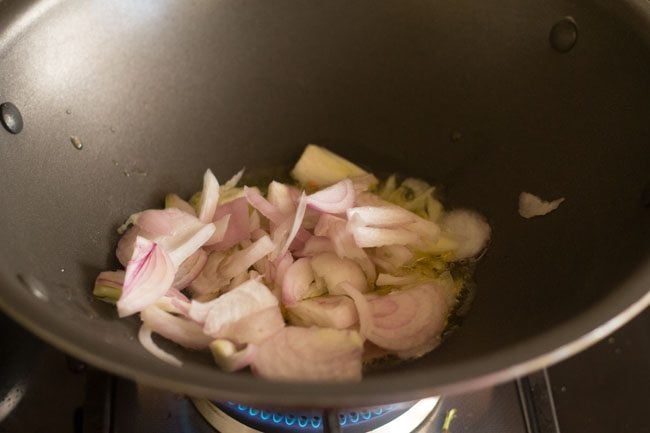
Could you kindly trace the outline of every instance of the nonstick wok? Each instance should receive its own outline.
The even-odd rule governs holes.
[[[0,308],[46,341],[100,368],[143,382],[194,396],[280,405],[347,406],[378,404],[469,390],[515,377],[570,356],[614,330],[649,305],[650,272],[650,3],[641,0],[347,1],[32,1],[0,2],[0,98],[19,109],[25,126],[18,135],[0,130]],[[182,369],[163,363],[146,352],[137,341],[138,318],[119,320],[113,307],[91,298],[92,282],[99,271],[115,268],[116,229],[130,213],[159,205],[167,191],[187,196],[201,188],[201,175],[208,166],[223,181],[245,166],[249,172],[273,173],[288,169],[310,141],[324,146],[377,173],[397,172],[435,182],[448,208],[471,207],[488,217],[494,236],[476,271],[474,299],[462,324],[438,349],[421,359],[368,373],[360,384],[270,383],[245,373],[223,374],[205,353],[187,352],[171,344],[162,345],[186,361]],[[527,221],[517,214],[517,196],[526,190],[548,199],[567,198],[556,212]]]

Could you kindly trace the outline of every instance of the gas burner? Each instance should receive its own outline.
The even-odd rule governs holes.
[[[439,400],[438,396],[417,401],[381,406],[338,411],[334,412],[321,410],[276,410],[264,409],[231,402],[213,402],[206,399],[192,399],[193,404],[206,421],[219,432],[226,433],[333,433],[337,432],[348,433],[415,433],[423,431],[422,427],[434,417]]]

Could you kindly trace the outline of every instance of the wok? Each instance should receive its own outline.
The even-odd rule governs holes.
[[[0,132],[0,161],[0,306],[7,314],[50,343],[98,367],[146,383],[200,397],[282,405],[353,406],[402,401],[438,394],[460,392],[506,380],[565,358],[610,333],[649,304],[650,277],[650,4],[641,0],[597,1],[333,1],[329,2],[275,1],[7,1],[0,2],[0,96],[20,109],[25,126],[18,135]],[[244,166],[253,172],[290,167],[308,142],[321,144],[378,173],[402,172],[443,186],[443,199],[449,207],[472,207],[488,217],[494,237],[476,272],[475,298],[463,323],[439,349],[418,360],[367,374],[360,384],[306,384],[266,382],[246,373],[225,374],[207,356],[164,345],[187,362],[180,369],[153,358],[135,340],[139,319],[118,320],[114,308],[90,297],[92,282],[99,271],[115,267],[116,228],[132,212],[160,205],[165,192],[188,196],[200,187],[201,175],[208,166],[223,180]],[[567,197],[557,212],[527,221],[517,214],[517,196],[524,189],[548,198]]]

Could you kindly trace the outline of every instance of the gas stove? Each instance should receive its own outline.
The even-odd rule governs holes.
[[[384,406],[325,411],[259,407],[236,402],[216,402],[179,395],[142,385],[101,372],[65,355],[35,338],[4,316],[0,316],[0,433],[133,433],[140,432],[163,433],[179,432],[196,433],[280,433],[285,432],[330,433],[334,432],[357,433],[376,432],[458,433],[467,432],[550,433],[586,431],[593,433],[634,433],[650,431],[650,419],[645,414],[650,397],[650,309],[616,333],[593,347],[555,366],[508,383],[462,395],[436,397]]]

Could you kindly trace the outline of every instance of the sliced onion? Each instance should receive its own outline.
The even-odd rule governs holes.
[[[227,215],[230,215],[226,232],[222,241],[209,246],[207,249],[214,251],[223,251],[237,244],[243,240],[249,238],[251,231],[248,222],[248,204],[246,198],[242,197],[218,206],[214,215],[214,220],[217,221]]]
[[[366,248],[379,247],[387,245],[401,245],[414,244],[418,242],[420,238],[416,233],[403,229],[393,229],[369,227],[356,227],[351,230],[356,243],[360,248]]]
[[[152,331],[147,325],[143,323],[140,328],[138,333],[138,337],[139,341],[144,348],[150,353],[157,358],[167,363],[180,367],[183,365],[183,362],[176,357],[158,347],[155,343],[152,338]]]
[[[293,305],[287,307],[289,322],[294,325],[306,327],[316,326],[339,329],[345,329],[355,325],[358,321],[358,315],[353,301],[348,296],[322,296],[300,301]]]
[[[99,274],[96,279],[95,284],[122,290],[123,285],[125,276],[125,271],[121,270],[116,271],[104,271]]]
[[[308,258],[302,258],[297,260],[287,268],[287,269],[281,284],[282,290],[282,301],[284,305],[292,305],[304,298],[309,291],[310,285],[314,280],[314,275],[311,266],[311,260]]]
[[[140,212],[130,217],[135,225],[145,232],[149,238],[159,237],[172,235],[178,227],[193,222],[196,218],[175,208],[161,210],[159,209],[151,209]]]
[[[249,228],[250,232],[252,232],[261,228],[261,220],[259,212],[258,213],[255,209],[250,213],[249,220]]]
[[[475,212],[467,210],[455,210],[446,214],[441,221],[445,232],[458,241],[458,246],[454,252],[455,259],[462,259],[475,256],[484,249],[490,237],[491,229],[489,225],[481,215]]]
[[[230,214],[223,216],[214,222],[213,224],[215,228],[214,232],[210,238],[204,244],[204,246],[208,246],[216,244],[222,241],[228,229],[229,224],[231,216]]]
[[[359,317],[361,334],[376,345],[393,352],[407,353],[424,345],[438,340],[445,326],[448,313],[450,307],[441,293],[442,289],[431,283],[423,284],[413,288],[399,291],[383,296],[374,296],[365,297],[349,284],[343,283],[340,288],[355,301]]]
[[[279,225],[286,216],[281,212],[279,208],[268,202],[257,189],[246,187],[244,187],[245,196],[251,206],[260,212],[264,216],[272,222]]]
[[[160,210],[148,210],[135,214],[130,217],[136,227],[141,230],[137,234],[159,244],[168,252],[173,263],[178,266],[210,239],[216,228],[213,224],[204,224],[197,218],[175,208]],[[117,247],[128,251],[128,245],[122,245]]]
[[[192,321],[172,315],[162,310],[156,306],[150,306],[141,311],[140,316],[143,322],[154,332],[182,346],[193,349],[205,349],[212,340],[211,337],[205,335],[200,325]]]
[[[400,286],[415,283],[422,280],[422,277],[414,274],[405,276],[396,276],[388,274],[379,274],[375,284],[378,286],[388,286],[393,285]]]
[[[336,287],[342,282],[347,282],[361,292],[365,292],[369,290],[368,284],[364,273],[360,266],[353,260],[339,257],[335,254],[331,253],[323,253],[311,258],[311,267],[315,276],[324,280],[330,294],[344,294]]]
[[[275,265],[275,271],[273,277],[276,286],[281,287],[285,278],[288,269],[292,264],[294,262],[293,257],[290,253],[287,253],[279,259]]]
[[[375,249],[375,255],[380,258],[388,262],[396,269],[397,269],[409,263],[414,257],[413,252],[407,247],[399,245],[392,245],[380,247]]]
[[[326,214],[322,214],[319,219],[314,229],[314,235],[319,236],[330,236],[333,229],[335,229],[338,227],[346,225],[346,220],[342,218],[332,215]]]
[[[222,289],[222,293],[228,292],[228,291],[232,290],[245,282],[249,279],[249,275],[247,271],[245,271],[240,274],[232,278],[232,279],[227,287],[223,288]]]
[[[177,266],[193,254],[207,241],[211,238],[216,229],[215,225],[211,223],[206,225],[193,232],[189,232],[182,236],[169,237],[162,241],[162,245],[168,250],[171,261]]]
[[[336,382],[359,381],[361,377],[361,359],[363,348],[363,340],[356,331],[340,330],[321,328],[290,327],[286,327],[259,346],[251,367],[254,373],[264,378],[279,381],[321,382]]]
[[[358,194],[366,191],[372,187],[378,184],[378,179],[372,174],[367,173],[363,175],[357,176],[351,178],[354,188],[356,194]]]
[[[230,178],[222,187],[224,190],[231,189],[237,186],[237,185],[243,176],[244,172],[245,172],[245,168],[242,168],[242,169]]]
[[[300,227],[297,232],[295,237],[291,243],[288,250],[294,252],[303,249],[306,242],[314,236],[303,227]]]
[[[216,298],[212,300],[207,302],[200,302],[195,299],[191,300],[190,307],[188,313],[188,315],[191,319],[200,324],[204,324],[211,309],[217,302],[219,298]]]
[[[252,241],[256,241],[260,239],[265,236],[269,236],[269,233],[268,233],[264,230],[260,228],[256,229],[251,232],[250,240]],[[251,244],[244,246],[245,247],[250,245]]]
[[[274,250],[275,245],[268,236],[264,236],[256,241],[250,246],[242,250],[236,252],[226,259],[220,267],[220,277],[224,280],[228,280],[245,271],[255,263],[263,258]]]
[[[140,234],[141,230],[137,226],[133,226],[126,230],[123,234],[117,244],[116,253],[119,262],[125,267],[133,254],[133,250],[135,243],[136,239]]]
[[[185,303],[175,298],[171,298],[167,296],[163,296],[156,301],[153,305],[168,313],[169,313],[181,316],[187,316],[189,309],[189,302]]]
[[[188,316],[190,305],[190,300],[179,290],[172,287],[168,291],[165,296],[161,297],[156,301],[155,305],[166,312],[183,316]]]
[[[328,224],[327,234],[332,241],[336,253],[339,257],[352,259],[360,265],[366,275],[368,282],[374,282],[376,278],[376,270],[374,265],[365,251],[357,245],[353,236],[348,230],[345,220],[339,218],[337,219],[329,219]]]
[[[416,234],[420,237],[420,244],[429,244],[437,241],[439,237],[441,230],[439,226],[434,222],[418,217],[417,221],[413,223],[408,224],[406,228]]]
[[[388,201],[383,199],[377,195],[372,193],[366,192],[362,192],[357,195],[356,200],[356,206],[362,207],[369,206],[374,206],[372,207],[381,206],[395,206],[394,204]]]
[[[308,257],[316,255],[321,253],[328,252],[335,252],[334,246],[332,242],[329,238],[321,236],[311,236],[305,243],[302,249],[294,254],[300,257]]]
[[[183,261],[176,272],[172,286],[174,289],[183,289],[189,285],[196,278],[197,278],[207,261],[208,255],[204,250],[200,249],[184,261]]]
[[[350,179],[345,179],[333,185],[307,196],[307,205],[311,208],[324,212],[333,214],[342,213],[354,205],[355,199],[355,191],[353,183]]]
[[[346,213],[349,221],[356,217],[362,221],[362,225],[374,227],[385,227],[390,228],[403,226],[417,221],[418,217],[417,215],[398,206],[365,206],[359,207],[349,208]]]
[[[140,311],[153,303],[167,292],[173,281],[176,269],[169,255],[157,244],[138,236],[136,240],[133,256],[127,265],[122,293],[117,303],[118,312],[120,317],[125,317]]]
[[[530,218],[545,215],[557,209],[561,203],[565,200],[563,197],[549,202],[544,200],[537,196],[527,192],[522,192],[519,197],[519,214],[524,218]]]
[[[303,220],[305,213],[307,202],[306,197],[304,191],[299,200],[291,228],[286,239],[284,240],[283,244],[278,253],[276,257],[285,255],[284,254],[288,251],[289,247],[294,240],[299,230]]]
[[[212,221],[219,200],[220,190],[219,184],[216,178],[210,169],[207,169],[204,175],[203,186],[199,202],[198,219],[207,224]]]
[[[218,293],[221,287],[226,284],[219,276],[218,269],[221,263],[226,257],[225,253],[218,251],[216,251],[209,254],[206,263],[198,276],[190,283],[190,287],[193,293],[198,294]]]
[[[193,206],[175,194],[168,194],[165,198],[165,208],[176,208],[192,216],[196,216],[196,212]]]
[[[256,351],[256,346],[252,344],[248,344],[242,349],[237,349],[236,345],[230,341],[225,339],[215,339],[209,346],[215,361],[224,371],[229,372],[237,371],[247,367],[253,361]]]
[[[204,332],[214,337],[219,337],[221,328],[229,324],[234,323],[243,318],[270,307],[278,306],[278,300],[265,285],[255,280],[249,280],[243,284],[214,300],[205,321]]]
[[[282,213],[285,215],[293,213],[295,206],[291,191],[291,187],[287,185],[274,181],[272,181],[268,187],[267,200]]]
[[[322,213],[313,209],[307,208],[303,220],[303,228],[307,230],[313,230],[318,222],[320,217]]]
[[[395,273],[399,270],[389,262],[380,257],[376,255],[371,255],[370,258],[374,265],[375,263],[376,267],[378,267],[380,271],[382,271],[386,273]]]
[[[261,343],[282,329],[285,325],[283,317],[279,307],[276,305],[248,315],[234,322],[222,326],[216,334],[217,337],[228,339],[238,344],[245,344],[250,343],[257,344]]]

